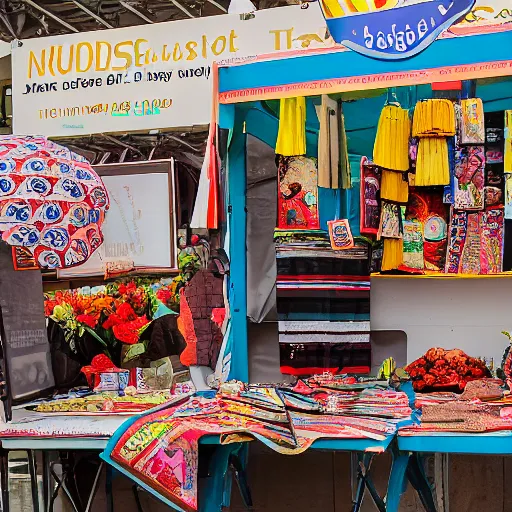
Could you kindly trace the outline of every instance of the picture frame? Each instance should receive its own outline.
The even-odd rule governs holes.
[[[102,275],[109,271],[124,271],[151,270],[161,272],[177,270],[177,241],[178,221],[177,200],[178,186],[174,159],[95,165],[94,169],[102,179],[109,194],[110,207],[106,214],[102,229],[104,237],[103,245],[82,265],[67,269],[58,269],[57,274],[58,279],[65,278]]]

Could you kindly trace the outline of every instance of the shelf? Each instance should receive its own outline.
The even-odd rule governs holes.
[[[495,274],[478,275],[476,274],[450,274],[433,272],[422,274],[398,274],[400,275],[373,273],[370,277],[372,279],[467,279],[489,279],[512,278],[512,271],[508,271]]]

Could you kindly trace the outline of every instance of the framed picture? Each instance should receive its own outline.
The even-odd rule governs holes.
[[[177,228],[176,183],[174,159],[99,165],[93,167],[101,177],[110,197],[110,209],[107,211],[102,229],[105,241],[84,265],[68,269],[58,269],[58,277],[63,278],[105,274],[106,269],[112,271],[118,270],[123,271],[142,269],[168,270],[177,269]]]

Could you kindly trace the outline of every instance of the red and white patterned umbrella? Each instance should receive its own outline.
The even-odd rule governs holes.
[[[59,268],[83,264],[103,242],[101,227],[109,202],[108,193],[102,181],[85,158],[43,137],[23,137],[11,135],[0,137],[0,233],[3,240],[12,246],[24,248],[32,254],[38,266],[42,268]]]

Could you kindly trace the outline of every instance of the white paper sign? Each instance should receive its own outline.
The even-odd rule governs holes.
[[[122,132],[208,124],[211,116],[211,65],[214,60],[224,61],[295,49],[305,50],[332,46],[331,40],[325,40],[325,21],[317,4],[311,4],[307,9],[291,6],[259,11],[250,19],[243,20],[240,15],[225,15],[100,31],[24,40],[14,44],[12,53],[13,71],[13,107],[14,133],[62,136],[108,132]]]

